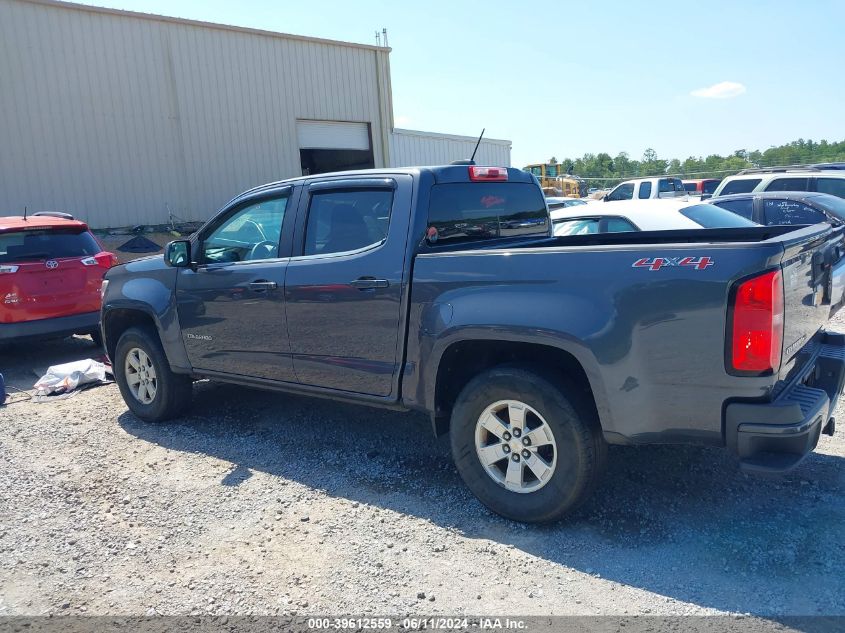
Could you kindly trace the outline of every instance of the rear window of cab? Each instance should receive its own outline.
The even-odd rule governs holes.
[[[87,230],[71,229],[44,229],[40,230],[13,231],[0,233],[0,263],[6,263],[93,256],[101,250],[95,238]]]
[[[432,187],[429,207],[427,237],[430,244],[434,245],[466,243],[513,237],[549,236],[549,221],[545,200],[536,184],[522,183],[494,182],[489,183],[453,183],[436,185]]]

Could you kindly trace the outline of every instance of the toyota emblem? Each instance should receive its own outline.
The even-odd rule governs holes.
[[[49,269],[53,269],[57,268],[59,264],[56,260],[47,260],[45,266]]]

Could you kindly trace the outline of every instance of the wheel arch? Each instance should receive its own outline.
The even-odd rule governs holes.
[[[158,315],[149,305],[142,303],[121,303],[107,305],[102,312],[102,329],[104,337],[104,343],[109,357],[113,358],[117,343],[123,331],[130,327],[147,327],[157,335],[161,343],[172,371],[183,374],[190,374],[192,370],[181,336],[181,332],[174,310],[168,310],[162,315]]]
[[[118,341],[123,332],[130,328],[135,327],[147,329],[156,334],[162,340],[159,324],[153,312],[140,306],[110,307],[103,311],[102,319],[103,341],[109,357],[113,359]]]
[[[603,430],[607,430],[609,423],[609,413],[603,387],[594,361],[564,346],[515,338],[492,338],[488,336],[470,337],[451,341],[439,350],[426,395],[426,407],[432,414],[432,422],[435,435],[448,433],[452,408],[460,392],[473,377],[493,367],[505,364],[519,365],[536,370],[554,381],[566,380],[583,391],[596,410],[596,417]]]

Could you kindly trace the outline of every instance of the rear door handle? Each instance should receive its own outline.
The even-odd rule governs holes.
[[[276,289],[278,287],[276,282],[265,280],[257,280],[250,283],[249,286],[250,290],[257,292],[263,292]]]
[[[350,285],[360,290],[364,290],[389,287],[389,283],[388,280],[369,277],[362,277],[351,282]]]

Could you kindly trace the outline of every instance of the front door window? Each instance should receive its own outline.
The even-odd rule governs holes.
[[[247,206],[228,218],[208,235],[203,242],[202,254],[203,258],[202,263],[216,263],[250,261],[277,258],[281,229],[288,198],[282,197],[263,201]]]

